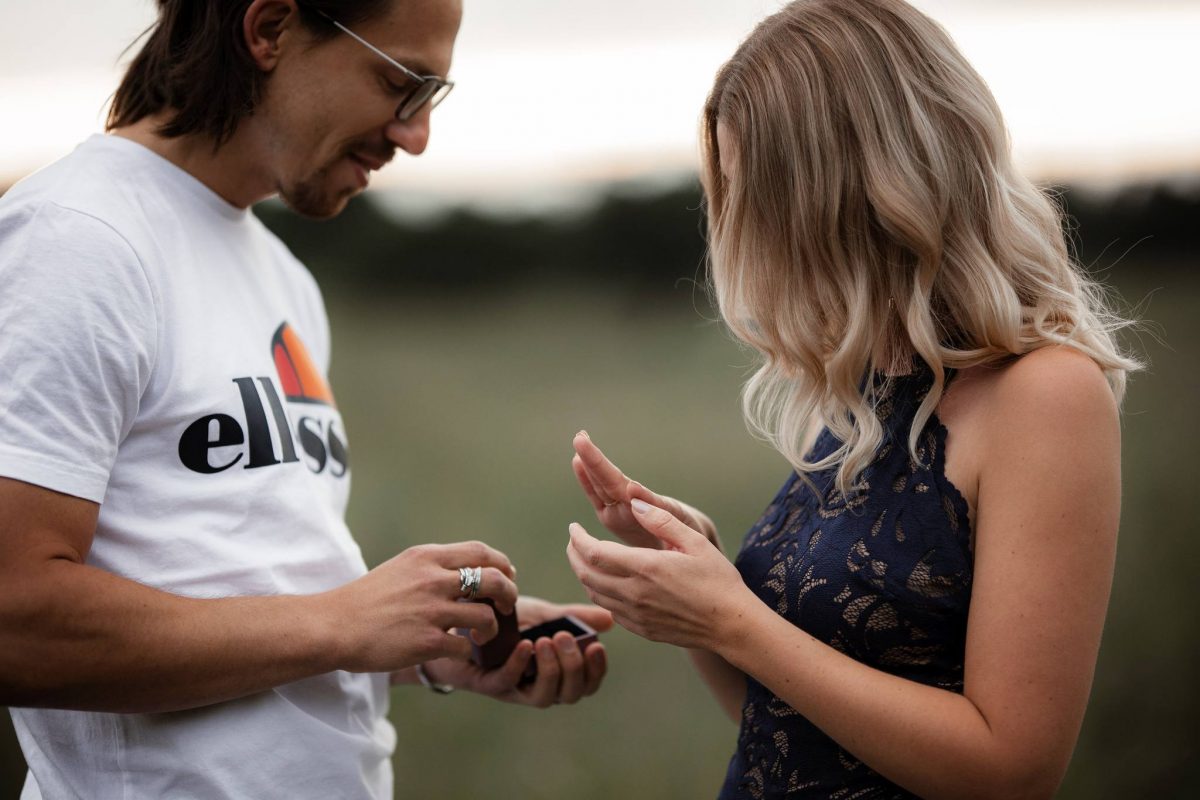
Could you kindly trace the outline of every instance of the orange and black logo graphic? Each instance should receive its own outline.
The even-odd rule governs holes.
[[[271,353],[286,402],[317,406],[292,420],[285,409],[273,380],[267,376],[234,378],[245,415],[245,426],[229,414],[210,414],[189,424],[180,438],[178,452],[181,462],[191,471],[206,474],[223,472],[245,459],[244,468],[249,469],[299,462],[298,443],[306,464],[313,473],[327,472],[335,478],[345,477],[349,470],[349,456],[344,435],[337,430],[340,424],[332,392],[298,336],[288,323],[283,322],[271,339]]]
[[[272,351],[275,364],[286,399],[290,402],[317,403],[332,406],[336,405],[327,383],[315,366],[302,342],[286,321],[276,331],[272,340]]]

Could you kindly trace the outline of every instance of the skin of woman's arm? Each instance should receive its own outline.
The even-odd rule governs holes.
[[[617,622],[647,638],[710,651],[762,683],[872,769],[925,798],[1044,798],[1053,796],[1065,772],[1081,726],[1094,671],[1113,572],[1120,503],[1120,438],[1117,405],[1099,368],[1086,357],[1066,348],[1048,348],[1022,357],[996,379],[989,394],[978,483],[974,582],[966,645],[964,692],[959,694],[899,678],[860,663],[806,634],[761,602],[742,582],[726,559],[666,512],[648,506],[642,513],[642,526],[672,545],[674,552],[633,549],[595,540],[576,526],[567,554],[593,600],[612,611]]]
[[[721,656],[707,649],[689,648],[688,653],[693,665],[715,699],[730,719],[736,723],[740,723],[746,694],[746,677],[743,671],[733,666]],[[680,503],[693,517],[701,521],[700,531],[719,551],[724,552],[723,545],[715,525],[706,514],[684,503]]]
[[[715,699],[729,718],[737,724],[741,721],[746,692],[746,676],[744,672],[733,666],[721,656],[706,649],[688,648],[688,654],[695,668]]]

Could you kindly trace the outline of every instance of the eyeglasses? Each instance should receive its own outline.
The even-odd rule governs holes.
[[[322,11],[315,9],[311,9],[334,26],[382,58],[406,76],[413,85],[401,100],[395,112],[395,118],[400,121],[406,121],[415,115],[428,103],[431,109],[440,104],[454,87],[454,83],[436,75],[421,75],[406,67]]]

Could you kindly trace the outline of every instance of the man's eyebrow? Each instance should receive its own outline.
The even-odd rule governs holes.
[[[423,77],[437,74],[427,63],[419,60],[409,60],[389,54],[389,57],[407,69]]]

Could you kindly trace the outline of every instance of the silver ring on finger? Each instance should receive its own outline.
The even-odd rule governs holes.
[[[460,593],[468,599],[473,600],[478,596],[482,581],[482,566],[464,567],[459,568],[460,586]]]

